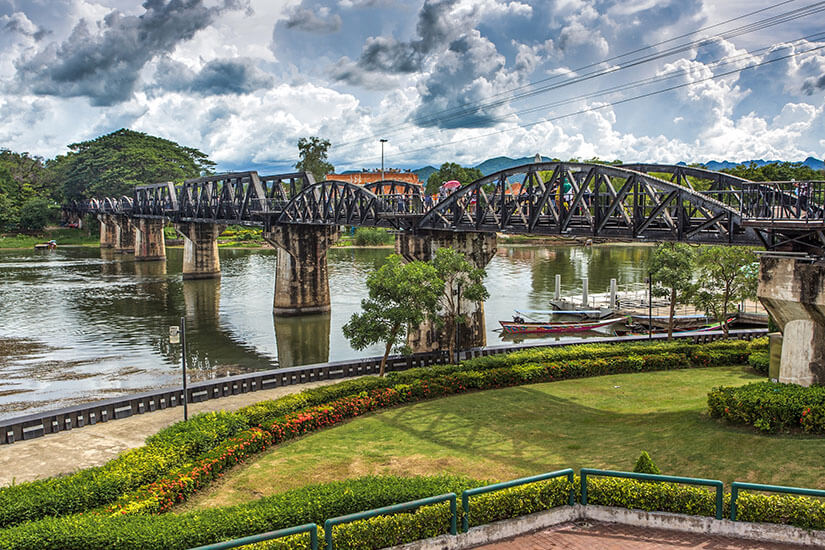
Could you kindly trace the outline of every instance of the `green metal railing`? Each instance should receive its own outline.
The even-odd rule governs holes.
[[[198,547],[190,550],[223,550],[245,546],[251,544],[258,543],[298,534],[309,533],[310,537],[311,550],[318,550],[318,526],[314,523],[311,523],[303,525],[260,534],[218,543]]]
[[[462,520],[462,531],[466,532],[469,528],[469,517],[470,513],[469,502],[469,497],[475,495],[498,491],[518,486],[560,477],[566,476],[571,484],[568,504],[572,506],[575,502],[575,494],[572,488],[572,484],[574,480],[574,471],[569,468],[562,470],[518,479],[477,488],[469,489],[462,492],[462,506],[464,514]]]
[[[581,487],[581,505],[587,505],[587,476],[598,476],[624,478],[646,481],[657,481],[714,487],[716,490],[716,519],[723,519],[723,482],[718,480],[713,480],[675,476],[606,470],[582,468],[580,477]]]
[[[457,496],[454,492],[441,495],[417,500],[385,507],[328,519],[324,522],[325,550],[333,550],[333,530],[334,526],[355,521],[372,518],[381,515],[385,515],[414,509],[442,502],[449,501],[451,513],[450,534],[457,535]]]
[[[730,519],[736,522],[737,510],[737,500],[740,490],[753,490],[758,491],[783,493],[817,497],[825,497],[825,490],[821,490],[782,486],[769,485],[739,482],[733,482],[731,486],[731,496]]]

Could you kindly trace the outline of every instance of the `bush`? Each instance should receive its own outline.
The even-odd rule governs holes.
[[[634,467],[633,472],[639,473],[656,474],[661,474],[661,472],[652,460],[647,452],[643,451],[636,462]]]
[[[602,478],[588,478],[588,504],[593,504],[651,511],[660,511],[693,515],[715,517],[716,511],[715,492],[697,487],[673,483],[641,481],[626,479],[606,477]]]
[[[104,548],[111,550],[156,548],[183,549],[307,523],[323,524],[325,519],[450,492],[460,493],[463,489],[483,484],[467,478],[452,476],[412,477],[382,476],[343,481],[305,487],[237,506],[205,510],[176,515],[111,515],[95,514],[43,519],[0,531],[0,547],[9,550],[28,549],[35,550],[66,549],[89,550]],[[394,521],[396,532],[414,533],[417,526],[441,526],[440,513],[436,507],[435,515],[427,509],[418,514],[402,514]],[[381,540],[387,534],[355,524],[335,528],[336,540],[353,532]],[[371,524],[390,525],[379,520]],[[298,543],[290,548],[306,548]],[[359,546],[365,548],[378,546]]]
[[[752,352],[748,358],[748,364],[757,372],[768,377],[769,374],[770,360],[770,353],[766,351],[758,351],[756,352]]]
[[[360,227],[355,230],[354,237],[355,244],[359,246],[377,246],[391,243],[393,240],[393,235],[383,228],[364,227]]]
[[[799,429],[809,433],[825,434],[825,386],[802,387],[798,385],[767,382],[759,382],[737,387],[715,387],[708,395],[708,405],[711,416],[725,419],[733,423],[751,425],[764,432],[781,432]]]

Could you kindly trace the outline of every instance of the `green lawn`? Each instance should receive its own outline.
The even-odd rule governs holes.
[[[532,385],[462,395],[415,404],[364,417],[271,449],[252,463],[231,472],[221,482],[186,505],[186,509],[230,505],[312,483],[370,474],[424,474],[450,472],[482,479],[504,480],[569,467],[593,467],[629,470],[642,450],[648,451],[663,473],[699,477],[825,488],[825,438],[798,436],[764,436],[747,429],[732,427],[706,416],[706,394],[712,386],[744,384],[760,378],[744,366],[715,368],[618,375]]]

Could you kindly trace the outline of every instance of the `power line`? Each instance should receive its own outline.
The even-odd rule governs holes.
[[[392,130],[380,132],[384,135],[394,135],[411,126],[427,125],[437,121],[444,121],[462,117],[485,108],[495,108],[510,102],[516,101],[551,91],[656,60],[722,39],[738,36],[820,12],[825,10],[825,0],[807,6],[772,16],[768,18],[741,26],[712,37],[707,37],[669,48],[665,51],[631,59],[625,64],[572,77],[563,82],[529,90],[515,96],[493,101],[467,103],[462,106],[444,110],[426,117],[419,117],[399,125],[394,126]],[[676,40],[775,8],[791,3],[796,0],[786,1],[691,32],[597,62],[577,68],[575,72],[594,67],[672,42]],[[491,97],[497,97],[520,89],[531,88],[540,83],[556,80],[561,77],[557,75],[509,90],[500,92]],[[341,149],[358,145],[374,140],[373,136],[366,138],[360,138],[350,142],[340,143],[333,148]],[[450,114],[445,117],[437,117],[438,114]]]
[[[671,86],[663,89],[653,91],[616,101],[540,120],[522,124],[507,128],[479,135],[464,138],[443,143],[405,150],[405,153],[413,153],[421,151],[437,149],[456,144],[479,139],[512,131],[519,128],[528,128],[542,123],[551,122],[583,114],[600,110],[675,90],[689,86],[713,80],[736,73],[792,58],[820,50],[825,49],[824,45],[760,62],[746,67],[731,70],[694,81]],[[364,159],[356,161],[356,163],[363,163]]]

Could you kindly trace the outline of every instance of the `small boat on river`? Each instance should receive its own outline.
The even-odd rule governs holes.
[[[585,332],[605,327],[622,322],[628,321],[628,317],[618,317],[614,318],[595,321],[548,322],[535,322],[519,320],[515,321],[498,321],[502,327],[503,334],[544,334]]]

